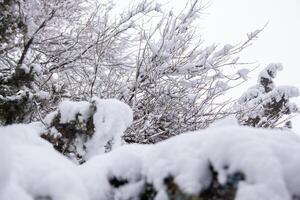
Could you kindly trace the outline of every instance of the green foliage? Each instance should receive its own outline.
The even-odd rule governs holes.
[[[35,109],[35,105],[33,101],[34,96],[30,90],[34,76],[32,69],[28,72],[21,68],[21,66],[16,63],[12,64],[10,69],[6,66],[2,66],[3,62],[0,62],[0,125],[7,125],[15,123],[25,123],[30,121],[31,115]],[[26,31],[26,27],[23,21],[21,14],[20,1],[16,0],[4,0],[0,2],[0,56],[5,57],[7,49],[16,45],[17,38],[23,35]]]
[[[5,125],[16,123],[28,122],[28,120],[33,110],[35,110],[35,106],[33,100],[33,95],[30,91],[28,87],[31,87],[31,84],[34,79],[33,73],[25,73],[23,69],[18,68],[12,75],[6,74],[8,75],[0,77],[0,124]]]
[[[11,42],[18,33],[24,32],[26,31],[26,27],[24,24],[20,14],[20,2],[17,0],[4,0],[0,2],[0,44],[7,43]]]

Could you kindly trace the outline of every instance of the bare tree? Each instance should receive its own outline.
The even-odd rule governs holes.
[[[244,82],[245,69],[237,71],[236,67],[246,63],[239,62],[238,54],[251,43],[261,30],[249,34],[247,39],[242,43],[234,45],[218,45],[204,46],[200,33],[195,24],[205,6],[198,0],[190,1],[184,10],[177,15],[172,12],[163,12],[160,5],[154,2],[143,1],[124,10],[120,15],[116,15],[114,5],[110,2],[101,2],[94,0],[85,1],[55,0],[29,0],[20,2],[20,14],[27,30],[18,37],[18,45],[13,45],[2,54],[0,59],[1,68],[10,70],[21,69],[19,74],[29,75],[30,80],[28,84],[20,84],[25,92],[33,103],[29,110],[35,112],[28,112],[25,122],[29,122],[41,118],[50,111],[55,109],[57,103],[64,99],[71,99],[76,101],[89,100],[94,96],[102,98],[117,98],[130,105],[134,111],[134,123],[127,131],[125,138],[126,142],[137,142],[141,143],[156,142],[180,133],[206,127],[215,120],[231,114],[228,106],[232,103],[230,99],[219,98],[228,90]],[[39,99],[47,99],[45,104]]]
[[[132,106],[134,111],[134,122],[124,139],[131,142],[153,143],[184,132],[205,128],[211,123],[232,113],[228,107],[232,102],[230,99],[220,98],[224,93],[245,81],[246,69],[236,70],[236,67],[246,63],[239,62],[237,54],[250,45],[252,40],[257,37],[261,29],[249,34],[247,40],[240,44],[219,46],[219,45],[204,46],[199,33],[194,23],[200,15],[204,7],[201,2],[196,0],[187,5],[187,8],[177,15],[174,15],[172,11],[162,14],[160,20],[153,29],[145,29],[143,26],[140,31],[140,45],[136,60],[135,70],[127,89],[126,95],[122,96],[128,104]]]
[[[91,0],[89,1],[30,0],[26,1],[15,1],[13,7],[17,4],[19,9],[17,11],[13,10],[25,27],[23,32],[14,31],[15,35],[11,43],[1,46],[0,64],[1,68],[1,72],[8,72],[0,78],[2,84],[18,86],[10,89],[10,93],[2,93],[3,109],[3,114],[11,109],[10,115],[16,116],[21,114],[12,113],[18,110],[27,115],[16,121],[19,122],[29,122],[43,116],[48,112],[54,109],[58,102],[65,98],[80,99],[87,99],[94,95],[95,85],[99,86],[98,82],[100,76],[102,84],[104,81],[102,78],[108,71],[103,69],[102,64],[112,67],[121,60],[127,59],[121,53],[125,48],[128,43],[126,33],[131,27],[134,21],[138,19],[139,15],[148,13],[155,10],[154,4],[145,1],[123,13],[120,17],[115,18],[110,13],[113,8],[111,3],[103,3]],[[14,99],[24,99],[24,106],[15,109],[14,107],[17,103]],[[14,119],[4,122],[4,124],[16,122]],[[43,104],[41,98],[47,99],[47,103]],[[9,105],[6,103],[10,101]]]

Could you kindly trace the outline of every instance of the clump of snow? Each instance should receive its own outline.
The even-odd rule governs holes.
[[[32,71],[32,72],[36,73],[38,75],[42,73],[42,68],[40,64],[34,63],[31,65]]]
[[[247,80],[248,80],[248,75],[250,71],[248,70],[250,69],[244,68],[239,70],[238,69],[237,73],[242,79]]]
[[[300,95],[299,90],[297,87],[289,86],[279,86],[275,88],[275,89],[268,93],[265,93],[262,87],[256,86],[249,88],[247,92],[246,92],[239,98],[238,103],[242,104],[246,102],[250,107],[259,104],[265,104],[271,102],[275,98],[278,102],[281,98],[289,99],[287,98],[297,97]]]
[[[287,99],[287,98],[298,97],[300,94],[299,89],[297,87],[287,86],[278,86],[278,87],[274,89],[274,93],[278,94],[277,95],[277,99],[279,96],[279,98],[283,96]]]
[[[51,79],[55,81],[59,79],[57,78],[59,78],[57,73],[53,73],[51,77]]]
[[[25,73],[29,73],[30,71],[30,69],[27,65],[23,64],[20,66],[20,69],[24,70]]]
[[[64,101],[62,102],[61,102],[58,108],[60,115],[60,122],[63,123],[67,123],[76,119],[76,117],[79,113],[80,116],[79,116],[81,120],[86,120],[90,115],[90,103],[86,101],[78,102],[68,101]]]
[[[139,145],[135,144],[122,146],[108,153],[95,156],[80,166],[75,165],[65,157],[55,151],[50,144],[40,138],[36,127],[29,125],[16,125],[0,128],[0,137],[6,137],[10,151],[11,167],[7,168],[0,168],[2,194],[6,199],[28,199],[43,197],[50,197],[54,200],[62,200],[128,199],[136,197],[140,193],[146,182],[151,183],[158,192],[157,198],[167,196],[164,185],[164,179],[171,175],[176,183],[182,191],[188,194],[195,195],[209,187],[212,177],[209,165],[218,173],[218,179],[220,183],[225,183],[228,176],[237,172],[245,174],[245,180],[238,182],[236,200],[264,199],[291,200],[293,196],[300,196],[300,178],[298,174],[300,166],[300,140],[299,136],[289,131],[256,129],[234,125],[228,119],[217,125],[208,129],[180,135],[154,145]],[[97,116],[100,121],[117,115],[116,119],[124,119],[128,108],[116,101],[115,106],[109,109],[100,111]],[[128,183],[115,189],[109,182],[113,178],[120,180],[127,180]],[[95,100],[99,106],[105,106],[109,101]],[[11,175],[3,179],[3,174],[10,171]],[[98,128],[105,128],[107,124],[101,124]],[[127,119],[121,127],[131,122]],[[105,112],[112,114],[103,118]],[[0,153],[4,153],[1,145]]]
[[[261,78],[272,79],[276,77],[278,71],[284,70],[283,69],[283,67],[281,63],[272,63],[268,65],[260,74],[258,80],[260,83]]]
[[[48,125],[49,126],[51,126],[52,120],[57,116],[59,112],[57,111],[53,111],[55,112],[52,112],[46,115],[46,117],[44,119],[44,123]]]
[[[262,126],[266,127],[270,126],[274,127],[278,125],[277,123],[280,118],[283,118],[293,113],[297,113],[299,109],[298,109],[297,105],[289,102],[290,98],[297,97],[300,95],[299,89],[297,87],[289,86],[277,86],[276,88],[273,80],[276,76],[278,71],[284,69],[280,63],[272,63],[267,66],[260,74],[258,80],[258,84],[250,88],[244,93],[242,95],[235,104],[234,108],[238,114],[238,118],[241,124],[246,124],[259,127]]]
[[[231,50],[235,47],[234,46],[230,44],[226,44],[222,49],[218,51],[213,54],[213,57],[218,57],[222,56],[227,55],[230,51]]]
[[[121,145],[121,137],[128,126],[129,127],[131,125],[133,118],[133,114],[131,108],[127,105],[117,100],[113,99],[108,99],[104,100],[96,98],[93,98],[92,102],[96,107],[96,111],[93,116],[93,121],[95,128],[95,132],[91,140],[88,141],[86,145],[88,154],[87,153],[87,158],[104,151],[105,146],[109,141],[113,140],[113,148]]]
[[[289,101],[289,98],[298,97],[300,93],[298,88],[291,86],[279,86],[267,93],[265,92],[263,87],[258,85],[248,89],[239,99],[235,105],[235,110],[241,112],[245,112],[245,113],[242,119],[245,120],[257,117],[262,118],[266,109],[268,105],[275,102],[279,102],[283,100]],[[292,103],[286,103],[282,109],[283,111],[286,109],[290,110],[291,113],[295,113],[299,110],[298,109],[297,105]]]
[[[45,100],[49,99],[50,95],[50,93],[45,91],[39,90],[41,91],[38,91],[35,95],[40,99]]]

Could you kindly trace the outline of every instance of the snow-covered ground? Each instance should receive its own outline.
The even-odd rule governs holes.
[[[300,164],[300,138],[292,132],[281,130],[266,130],[243,127],[223,121],[216,124],[208,129],[180,135],[154,145],[124,145],[108,153],[94,156],[82,165],[76,165],[66,157],[55,151],[51,145],[39,136],[39,128],[38,124],[24,125],[14,125],[0,128],[0,195],[0,200],[15,200],[46,199],[50,197],[54,200],[73,200],[126,199],[137,196],[146,181],[152,184],[158,192],[155,199],[166,199],[166,194],[163,179],[172,175],[177,185],[187,194],[197,194],[209,186],[212,178],[209,165],[218,173],[218,179],[220,183],[225,183],[228,176],[237,172],[241,172],[246,176],[245,180],[239,182],[236,199],[241,200],[277,199],[282,200],[292,199],[293,195],[300,195],[300,178],[299,174]],[[111,186],[109,182],[112,178],[129,181],[125,185],[116,189]]]

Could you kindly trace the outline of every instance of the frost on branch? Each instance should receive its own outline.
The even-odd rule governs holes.
[[[278,86],[276,87],[273,80],[276,76],[278,71],[280,71],[283,69],[282,65],[277,63],[268,65],[260,74],[258,78],[258,84],[255,86],[248,89],[239,99],[235,106],[238,113],[237,117],[241,125],[246,125],[256,127],[273,128],[284,122],[286,127],[291,128],[291,122],[287,120],[289,116],[294,113],[299,113],[299,109],[296,104],[289,102],[290,98],[299,96],[299,92],[298,88],[290,86]]]
[[[200,35],[202,34],[196,29],[195,23],[201,14],[203,7],[201,1],[194,0],[189,2],[184,10],[176,16],[173,12],[163,13],[159,22],[155,28],[143,30],[140,39],[140,46],[139,53],[136,57],[137,62],[133,69],[135,77],[129,77],[126,93],[124,92],[122,96],[126,103],[132,106],[134,113],[134,119],[133,124],[126,133],[125,140],[129,143],[155,143],[181,133],[200,129],[208,127],[213,122],[228,115],[230,100],[223,96],[226,92],[245,80],[249,71],[244,68],[235,73],[232,69],[236,69],[240,65],[238,54],[251,43],[252,37],[247,38],[245,42],[240,44],[235,45],[225,44],[204,46]],[[254,33],[257,37],[258,32]]]
[[[57,110],[47,115],[45,121],[48,126],[48,132],[41,136],[52,143],[56,150],[69,157],[82,162],[97,154],[100,154],[110,150],[115,147],[119,146],[121,143],[121,138],[125,130],[132,122],[132,111],[128,106],[116,100],[111,99],[103,100],[94,97],[91,102],[84,101],[80,102],[64,101],[60,104]]]
[[[248,37],[246,42],[235,45],[225,44],[205,46],[201,37],[201,33],[197,28],[196,23],[203,10],[204,5],[198,0],[188,1],[186,8],[180,13],[164,12],[164,7],[152,1],[143,0],[127,8],[119,14],[115,15],[114,5],[111,1],[81,0],[74,1],[40,0],[25,0],[20,4],[27,30],[19,39],[17,45],[11,44],[6,53],[8,56],[0,57],[0,67],[12,72],[16,66],[11,63],[21,63],[20,68],[30,72],[30,65],[41,73],[32,81],[35,87],[33,93],[41,90],[49,93],[48,103],[43,107],[41,101],[37,101],[38,112],[31,114],[34,120],[41,119],[49,112],[55,109],[60,101],[64,99],[69,99],[73,101],[81,101],[96,96],[103,98],[114,98],[122,100],[133,108],[134,116],[134,122],[127,131],[125,139],[127,142],[148,143],[154,143],[184,132],[206,127],[214,121],[228,115],[229,99],[220,98],[226,92],[246,78],[246,71],[233,72],[239,65],[237,54],[250,44],[252,37]],[[21,122],[29,122],[34,121],[30,119]]]

